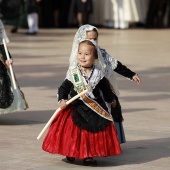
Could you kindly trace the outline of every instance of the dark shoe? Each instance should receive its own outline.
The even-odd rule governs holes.
[[[73,157],[66,157],[66,159],[70,162],[74,162],[75,160],[75,158]]]
[[[96,166],[97,165],[97,161],[92,158],[86,158],[83,160],[83,164],[86,166]]]
[[[18,28],[15,27],[11,29],[11,33],[17,33],[18,29]]]
[[[27,31],[26,35],[36,35],[38,33],[36,32],[30,32],[32,33],[28,32]]]

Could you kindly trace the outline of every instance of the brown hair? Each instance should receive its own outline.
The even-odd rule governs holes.
[[[81,44],[85,44],[90,45],[94,47],[94,55],[96,60],[98,57],[96,46],[89,40],[85,40],[79,43],[79,47],[80,45]]]
[[[89,33],[87,32],[92,32],[92,31],[96,32],[98,38],[98,32],[96,28],[91,29],[93,30],[89,30],[85,32]]]

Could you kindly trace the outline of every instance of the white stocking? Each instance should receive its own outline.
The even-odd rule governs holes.
[[[38,14],[36,13],[30,13],[32,14],[28,14],[27,17],[28,24],[29,30],[28,31],[29,33],[33,33],[38,31]]]

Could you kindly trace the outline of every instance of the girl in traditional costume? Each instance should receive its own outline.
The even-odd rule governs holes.
[[[123,118],[121,108],[121,106],[118,99],[119,92],[116,79],[116,73],[117,73],[129,79],[134,81],[139,84],[140,83],[140,79],[136,73],[132,71],[124,65],[119,61],[108,54],[105,49],[100,48],[100,52],[102,55],[102,70],[104,73],[104,74],[108,79],[112,87],[112,91],[116,94],[115,99],[116,97],[117,104],[115,108],[111,107],[109,108],[112,110],[114,121],[118,134],[118,136],[120,143],[124,143],[126,142],[123,125],[122,122],[123,122]],[[76,60],[76,52],[80,41],[87,39],[91,39],[97,42],[98,38],[98,29],[91,25],[87,24],[82,26],[81,26],[76,33],[73,41],[72,50],[70,58],[70,67],[74,67]],[[67,76],[69,73],[68,71]]]
[[[96,165],[97,162],[92,157],[103,157],[117,155],[121,153],[121,149],[117,135],[116,129],[113,123],[113,119],[106,104],[106,102],[114,107],[116,106],[115,100],[115,96],[110,89],[110,85],[107,79],[104,75],[102,71],[102,56],[98,47],[95,41],[89,40],[85,40],[79,43],[79,48],[77,49],[75,66],[69,68],[69,73],[64,81],[58,90],[59,99],[58,97],[60,107],[62,110],[58,114],[53,121],[45,138],[42,146],[43,150],[44,150],[53,154],[60,154],[66,156],[68,161],[74,161],[76,157],[78,159],[83,159],[84,165]],[[68,99],[69,94],[71,98],[87,88],[91,89],[87,93],[74,101],[70,105],[66,106],[66,101]]]
[[[15,88],[12,82],[12,78],[9,69],[9,65],[13,63],[12,57],[11,56],[9,52],[7,50],[8,54],[6,52],[4,46],[4,42],[8,44],[9,40],[6,34],[2,21],[0,19],[0,114],[4,114],[13,112],[18,111],[25,110],[28,106],[24,97],[24,95],[20,89],[15,77],[15,83],[17,84]],[[7,55],[9,55],[9,60],[7,59]]]

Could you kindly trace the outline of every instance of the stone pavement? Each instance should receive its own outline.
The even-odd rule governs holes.
[[[88,169],[116,170],[132,169],[137,170],[149,169],[160,170],[170,170],[170,87],[170,30],[153,30],[137,29],[125,30],[99,29],[99,44],[111,54],[125,65],[138,73],[142,79],[142,83],[138,85],[118,75],[118,83],[120,91],[120,101],[122,105],[124,118],[124,125],[127,141],[127,143],[121,145],[123,153],[119,156],[102,158],[96,158],[98,161],[98,167],[88,167]],[[28,36],[24,34],[27,31],[20,29],[18,34],[10,34],[9,27],[6,27],[11,43],[7,45],[14,58],[14,69],[21,87],[26,97],[29,104],[29,110],[5,115],[0,115],[0,170],[53,170],[74,169],[76,170],[87,169],[87,167],[82,166],[82,161],[76,160],[74,164],[69,164],[62,155],[52,155],[41,150],[41,146],[45,133],[40,140],[36,139],[38,135],[58,106],[56,103],[56,96],[57,88],[63,80],[68,66],[68,60],[71,48],[73,37],[77,29],[41,29],[37,36]]]

